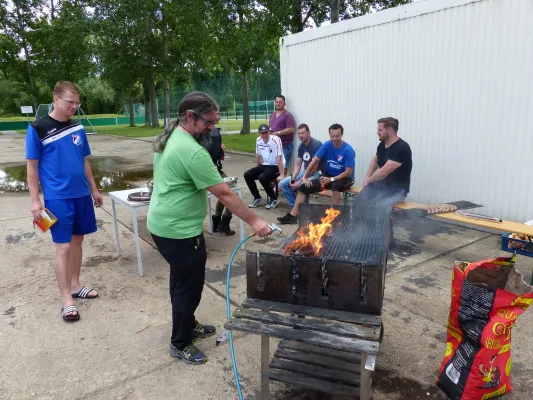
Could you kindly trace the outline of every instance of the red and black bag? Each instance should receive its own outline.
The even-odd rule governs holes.
[[[511,331],[517,319],[533,302],[533,288],[524,281],[522,276],[514,267],[516,256],[508,258],[503,257],[471,263],[456,262],[453,268],[452,283],[451,304],[448,322],[446,352],[437,379],[437,385],[453,400],[483,400],[495,398],[512,390],[510,376],[512,367],[511,346]]]

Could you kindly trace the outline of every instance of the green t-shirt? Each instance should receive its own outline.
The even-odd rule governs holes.
[[[154,166],[153,189],[147,219],[148,230],[155,235],[162,237],[174,239],[184,239],[199,235],[203,230],[203,222],[207,214],[207,192],[206,188],[223,182],[221,177],[206,149],[197,143],[193,137],[176,128],[169,138],[163,152],[154,154]]]

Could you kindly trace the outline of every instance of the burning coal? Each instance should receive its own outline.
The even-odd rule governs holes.
[[[314,256],[319,256],[323,247],[323,241],[332,233],[332,223],[341,212],[333,208],[330,208],[325,211],[326,216],[321,218],[321,224],[315,224],[311,223],[306,227],[302,227],[297,233],[297,239],[287,245],[284,249],[284,253],[287,255],[301,254],[306,255],[313,252]]]

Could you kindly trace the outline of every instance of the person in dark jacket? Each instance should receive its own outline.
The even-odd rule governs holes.
[[[215,208],[215,214],[211,216],[213,224],[213,232],[219,232],[224,233],[228,236],[234,235],[235,231],[230,228],[230,222],[232,218],[232,214],[230,210],[226,208],[220,200],[217,200]],[[210,141],[208,151],[222,178],[228,177],[222,169],[222,161],[224,157],[225,146],[222,142],[220,130],[215,126],[213,130],[210,133]]]

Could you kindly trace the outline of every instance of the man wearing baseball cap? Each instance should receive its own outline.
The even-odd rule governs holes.
[[[279,137],[272,135],[269,126],[265,124],[261,124],[258,129],[259,136],[256,141],[256,160],[257,166],[244,172],[244,177],[249,189],[254,198],[253,202],[247,206],[253,208],[265,204],[267,209],[276,208],[279,203],[277,196],[270,184],[275,179],[281,174],[280,180],[284,178],[284,158],[281,140]],[[268,201],[262,198],[257,187],[256,180],[259,180],[265,191],[269,199]]]

